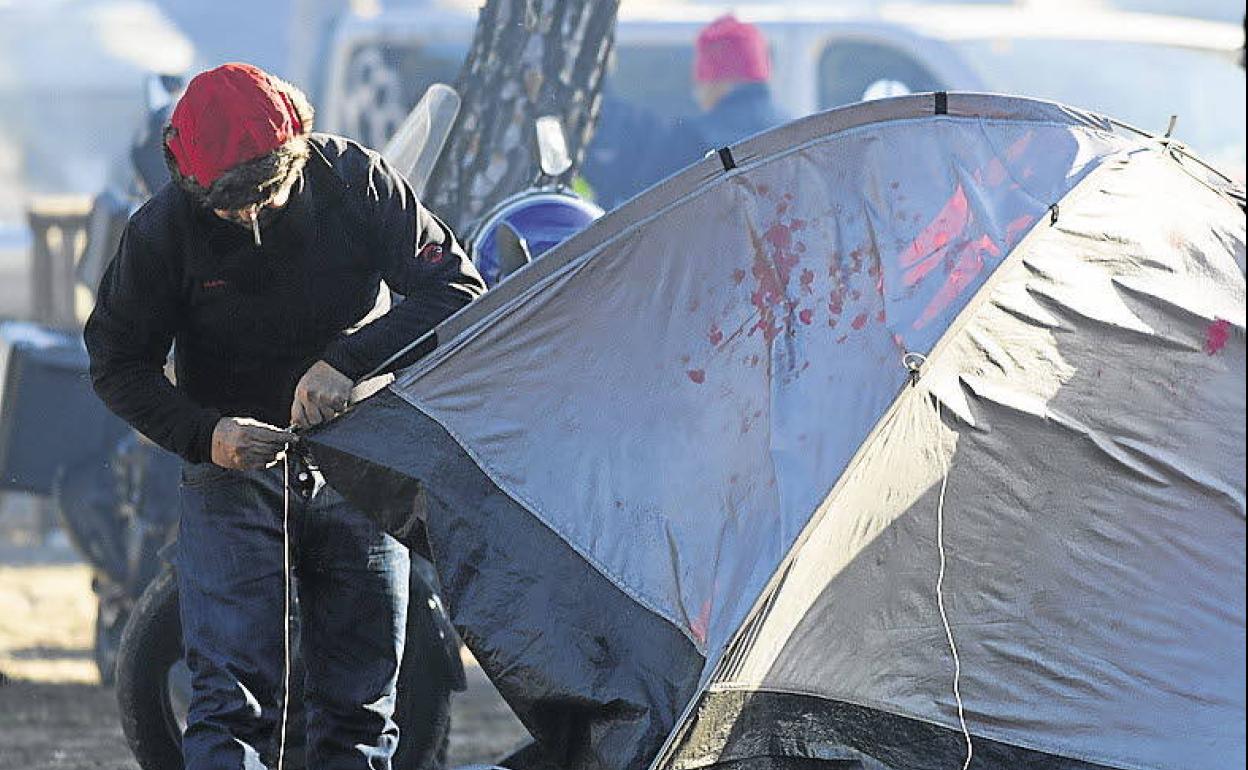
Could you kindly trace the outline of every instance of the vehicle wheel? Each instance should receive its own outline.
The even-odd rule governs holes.
[[[186,706],[189,701],[189,675],[182,660],[182,643],[176,580],[172,571],[166,570],[153,580],[134,607],[123,633],[118,653],[116,684],[120,717],[126,740],[143,770],[180,770],[183,766],[181,750],[181,734],[185,726]]]
[[[101,684],[105,686],[112,686],[115,682],[116,667],[121,639],[130,609],[130,601],[115,588],[105,585],[97,588],[97,613],[94,631],[93,658],[99,672]],[[97,575],[96,582],[103,583],[108,579]]]
[[[155,578],[134,607],[121,639],[117,665],[117,694],[123,731],[134,754],[143,770],[182,770],[181,735],[185,728],[190,692],[190,673],[183,661],[177,587],[174,571],[167,569]],[[393,765],[398,770],[441,770],[445,765],[450,729],[449,689],[439,647],[428,643],[428,613],[416,612],[409,614],[409,638],[420,641],[407,647],[400,671],[396,716],[401,736]],[[304,766],[301,703],[292,697],[286,768],[301,770]],[[302,681],[297,660],[291,681]]]

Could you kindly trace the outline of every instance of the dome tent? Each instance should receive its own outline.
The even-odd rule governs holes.
[[[1177,768],[1225,766],[1244,757],[1244,214],[1232,191],[1174,148],[1087,113],[1033,100],[969,94],[924,94],[866,103],[805,118],[710,156],[598,221],[435,330],[434,351],[382,392],[310,438],[328,476],[345,493],[404,504],[370,506],[397,531],[423,520],[456,624],[491,678],[559,768],[792,768],[849,759],[871,768],[950,767],[964,752],[942,606],[960,654],[960,689],[979,767]]]

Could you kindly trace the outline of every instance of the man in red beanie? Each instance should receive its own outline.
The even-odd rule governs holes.
[[[133,215],[98,291],[96,307],[84,331],[95,389],[108,406],[146,436],[184,458],[177,571],[184,642],[194,692],[182,746],[187,770],[272,768],[284,689],[285,512],[290,510],[290,558],[299,580],[304,677],[308,766],[320,770],[387,769],[397,741],[395,684],[404,638],[409,564],[407,551],[291,454],[288,487],[279,453],[296,437],[288,428],[315,425],[346,409],[356,382],[484,291],[484,285],[451,231],[416,200],[410,187],[378,154],[343,138],[313,133],[313,110],[299,90],[247,64],[227,64],[194,77],[174,110],[163,143],[172,180]],[[175,350],[176,386],[162,372],[171,344]],[[387,368],[407,366],[425,351],[413,350]],[[384,283],[404,300],[388,309]]]
[[[696,39],[693,69],[694,97],[703,113],[697,117],[678,121],[670,137],[663,176],[704,157],[707,152],[724,147],[783,123],[789,119],[775,104],[769,85],[771,77],[771,60],[766,40],[760,30],[752,24],[741,22],[731,15],[725,15],[703,28]]]

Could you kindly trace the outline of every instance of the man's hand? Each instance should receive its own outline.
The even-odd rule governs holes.
[[[231,470],[246,470],[262,468],[273,463],[286,444],[297,439],[292,432],[249,418],[233,417],[223,417],[216,423],[212,438],[212,460],[214,464]]]
[[[318,361],[306,372],[296,386],[291,413],[291,424],[299,428],[311,427],[326,421],[345,410],[349,404],[353,382],[324,361]]]

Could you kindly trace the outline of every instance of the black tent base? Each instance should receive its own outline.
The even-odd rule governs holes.
[[[804,695],[763,691],[727,690],[707,693],[680,740],[671,767],[675,770],[895,770],[945,770],[962,767],[967,752],[964,737],[959,731],[861,706]],[[971,770],[1112,770],[1109,766],[1085,762],[972,735],[974,754]]]

